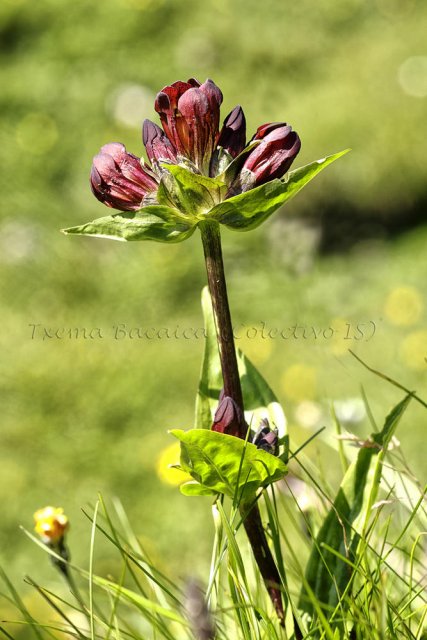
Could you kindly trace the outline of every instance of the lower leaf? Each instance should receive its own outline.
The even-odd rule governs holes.
[[[63,233],[68,234],[85,235],[122,241],[137,241],[150,240],[160,242],[180,242],[191,236],[195,229],[192,225],[179,219],[174,209],[157,205],[152,205],[135,212],[122,212],[99,218],[83,225],[64,229]]]
[[[180,463],[183,470],[187,472],[201,485],[201,489],[195,489],[191,484],[183,485],[181,491],[187,495],[207,495],[206,490],[210,490],[209,495],[216,493],[227,495],[234,500],[243,498],[250,499],[260,487],[264,487],[284,477],[287,472],[287,468],[283,461],[276,457],[239,438],[204,429],[192,429],[188,431],[174,430],[170,432],[181,441],[181,458]]]

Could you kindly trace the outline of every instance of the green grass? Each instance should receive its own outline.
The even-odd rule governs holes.
[[[151,638],[175,640],[193,639],[273,640],[299,638],[381,640],[399,638],[421,640],[425,638],[426,614],[423,531],[426,525],[425,494],[427,489],[416,482],[400,450],[387,450],[396,427],[405,428],[407,405],[417,400],[407,395],[385,419],[384,429],[358,450],[357,462],[349,444],[343,447],[342,455],[347,469],[336,497],[319,477],[318,469],[305,448],[291,458],[289,476],[259,495],[264,521],[280,574],[287,605],[286,625],[282,629],[277,621],[241,529],[241,518],[238,508],[218,498],[212,506],[214,537],[211,566],[203,577],[204,590],[193,585],[195,565],[181,566],[181,577],[163,571],[146,550],[132,529],[120,503],[107,507],[102,496],[87,516],[86,530],[90,530],[89,558],[82,567],[69,563],[70,575],[74,575],[67,588],[58,584],[52,589],[40,585],[32,577],[25,579],[50,608],[45,614],[45,622],[39,625],[31,607],[21,600],[7,577],[3,573],[3,593],[11,612],[14,600],[17,611],[12,621],[0,628],[4,636],[16,638]],[[107,572],[95,572],[93,562],[104,556],[107,545],[117,560]],[[29,533],[35,543],[50,554],[55,554]],[[338,453],[329,452],[329,461],[338,464]],[[388,477],[390,470],[395,474],[391,485]],[[300,630],[299,635],[294,630],[295,620]]]

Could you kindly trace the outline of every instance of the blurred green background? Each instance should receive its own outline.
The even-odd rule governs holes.
[[[331,167],[292,203],[261,228],[248,234],[224,233],[224,249],[234,321],[240,332],[239,344],[257,364],[285,406],[294,448],[324,424],[332,434],[330,408],[333,400],[345,426],[365,436],[370,430],[360,398],[362,384],[378,423],[402,394],[366,371],[347,351],[350,346],[362,359],[423,395],[427,378],[427,269],[426,182],[427,92],[426,2],[412,0],[266,1],[244,0],[112,0],[80,2],[68,0],[2,0],[0,7],[1,209],[0,260],[2,269],[0,498],[3,510],[0,527],[1,563],[28,602],[34,597],[21,581],[25,572],[49,585],[58,579],[44,556],[19,530],[20,523],[31,530],[33,511],[47,504],[64,507],[71,520],[70,543],[75,561],[86,565],[90,527],[79,508],[95,502],[98,493],[121,498],[136,531],[165,569],[178,577],[207,570],[212,532],[209,500],[182,498],[165,466],[172,440],[166,430],[191,426],[203,344],[201,339],[184,339],[182,330],[202,326],[199,298],[206,279],[198,235],[180,245],[128,244],[60,235],[59,230],[108,213],[91,195],[87,181],[93,154],[107,141],[123,141],[134,154],[142,155],[140,125],[145,116],[154,119],[153,100],[157,90],[177,79],[212,77],[224,92],[224,116],[239,102],[246,112],[249,132],[267,121],[286,120],[299,132],[303,143],[297,166],[350,146],[354,151]],[[411,467],[421,476],[425,473],[425,414],[414,404],[397,434]],[[130,328],[177,330],[178,337],[157,339],[129,338]],[[267,339],[261,327],[284,329],[299,324],[298,337]],[[98,571],[111,571],[108,548],[98,551]],[[2,617],[15,617],[5,602]],[[65,328],[62,339],[48,336]],[[127,332],[114,333],[123,323]]]

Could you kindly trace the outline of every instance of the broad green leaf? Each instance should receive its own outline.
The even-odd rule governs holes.
[[[214,207],[209,213],[209,217],[236,231],[247,231],[258,227],[280,207],[292,198],[319,173],[330,164],[348,152],[347,150],[331,155],[290,172],[285,180],[277,179],[228,199]]]
[[[211,178],[195,173],[188,169],[180,165],[175,165],[163,163],[162,166],[166,171],[162,178],[158,191],[157,197],[160,203],[168,206],[172,205],[177,208],[194,222],[196,221],[197,217],[201,218],[224,198],[227,190],[225,183],[221,180],[217,178]]]
[[[151,205],[135,212],[122,212],[100,218],[80,226],[64,229],[63,233],[67,234],[88,235],[122,241],[134,241],[151,240],[161,242],[180,242],[191,236],[194,231],[195,227],[183,221],[176,209],[159,205]]]
[[[382,474],[382,466],[386,452],[399,421],[412,398],[409,394],[390,412],[380,433],[374,433],[360,450],[357,458],[347,470],[331,509],[328,513],[318,534],[306,568],[306,580],[315,597],[326,607],[335,607],[341,595],[346,588],[353,575],[352,564],[357,557],[357,550],[367,530],[372,508],[377,496]],[[300,608],[312,615],[313,610],[309,595],[303,590],[300,600]],[[331,553],[327,548],[333,549],[337,553]],[[346,606],[344,600],[341,606]]]
[[[221,369],[212,304],[208,289],[205,287],[202,292],[202,306],[204,318],[205,334],[205,346],[200,381],[196,401],[195,428],[211,429],[213,414],[216,409],[220,392],[223,385]],[[258,428],[261,418],[267,418],[271,426],[275,426],[278,430],[280,438],[286,435],[286,420],[281,406],[272,390],[253,364],[239,349],[237,354],[243,394],[246,421],[253,429]]]
[[[263,418],[268,418],[271,427],[276,427],[280,438],[283,438],[286,434],[286,419],[283,410],[274,393],[268,384],[250,360],[242,351],[238,349],[237,353],[239,372],[241,380],[244,402],[246,420],[251,427],[255,429]]]
[[[212,496],[218,494],[214,490],[202,485],[198,482],[194,481],[190,481],[180,485],[180,490],[183,495],[190,496],[204,496],[208,495]]]
[[[282,478],[287,472],[286,465],[278,458],[239,438],[216,432],[203,429],[192,429],[188,431],[174,430],[170,431],[181,443],[181,467],[205,488],[217,493],[225,494],[232,498],[245,496],[245,499],[255,494],[256,490]],[[183,493],[188,491],[188,486]]]

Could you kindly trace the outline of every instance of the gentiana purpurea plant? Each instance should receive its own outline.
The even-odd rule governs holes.
[[[258,566],[280,622],[284,623],[284,609],[280,577],[265,534],[256,500],[256,491],[286,474],[286,459],[276,461],[274,454],[278,452],[276,425],[270,425],[267,418],[260,424],[247,423],[232,327],[221,248],[220,225],[242,232],[257,227],[309,182],[318,172],[346,152],[337,153],[292,172],[288,172],[301,147],[299,135],[285,121],[262,124],[247,144],[245,115],[241,106],[235,107],[220,126],[221,91],[211,79],[202,83],[190,78],[187,82],[179,81],[163,88],[156,97],[155,106],[163,128],[148,120],[144,120],[142,138],[150,164],[128,152],[122,143],[107,143],[94,158],[90,179],[93,194],[107,206],[121,212],[72,229],[65,232],[127,240],[151,240],[174,242],[186,240],[199,227],[201,234],[206,264],[208,284],[214,314],[223,381],[223,387],[215,413],[202,427],[212,430],[207,440],[205,432],[175,433],[181,442],[181,464],[194,478],[193,493],[228,494],[239,504],[245,528]],[[199,449],[216,446],[223,457],[224,479],[219,483],[199,474],[194,457]],[[252,470],[237,464],[237,474],[231,481],[229,455],[237,460],[252,461]],[[253,427],[257,431],[255,444],[251,444]],[[264,473],[255,473],[256,460]],[[238,448],[232,438],[239,438],[243,444]]]
[[[62,514],[53,508],[35,523],[44,548],[62,574],[89,623],[91,637],[106,630],[107,637],[121,637],[119,627],[123,623],[126,637],[142,637],[131,629],[126,618],[121,624],[115,614],[119,601],[135,607],[156,636],[176,640],[176,624],[185,638],[301,638],[362,639],[365,626],[374,640],[390,637],[380,631],[383,618],[370,615],[373,606],[382,606],[380,566],[393,573],[387,553],[378,555],[372,540],[378,518],[372,519],[385,455],[399,421],[414,394],[409,393],[386,418],[383,428],[364,442],[352,463],[345,463],[345,475],[334,500],[327,499],[323,525],[313,529],[308,519],[304,522],[313,539],[306,569],[300,563],[299,550],[286,540],[293,521],[282,522],[277,508],[284,496],[274,483],[286,477],[289,458],[294,459],[322,495],[322,489],[302,464],[303,456],[290,448],[283,411],[270,387],[246,356],[235,349],[222,256],[220,226],[243,232],[258,227],[323,169],[346,152],[340,152],[295,170],[289,170],[300,148],[300,137],[285,123],[262,124],[247,144],[244,110],[238,106],[231,111],[220,128],[221,92],[211,80],[201,84],[194,79],[165,87],[155,99],[162,126],[145,120],[142,133],[149,164],[127,151],[120,142],[108,143],[94,159],[90,180],[94,195],[115,213],[64,231],[70,234],[90,235],[125,241],[150,240],[179,243],[200,229],[206,264],[208,288],[203,291],[202,304],[207,335],[193,429],[171,431],[181,445],[180,467],[193,479],[180,486],[184,495],[212,496],[216,537],[206,597],[218,626],[184,613],[183,591],[153,566],[124,521],[125,535],[116,529],[101,497],[93,516],[89,572],[70,564]],[[136,591],[93,573],[93,543],[98,530],[120,551],[125,571],[135,580]],[[254,593],[247,575],[244,557],[234,535],[240,528],[246,530],[256,565]],[[106,591],[114,603],[111,617],[94,606],[93,587]],[[418,585],[411,580],[407,598],[398,621],[405,634],[408,624],[403,617],[419,596]],[[85,604],[74,585],[73,571],[89,581],[89,605]],[[88,637],[65,614],[63,631],[73,637]],[[228,600],[221,604],[221,571],[227,555]],[[30,581],[40,594],[58,612],[53,594]],[[262,581],[276,614],[274,621],[268,607],[260,598]],[[397,542],[417,516],[423,493]],[[31,628],[37,625],[22,603],[18,605]],[[423,616],[419,618],[417,635],[402,635],[421,640]],[[284,544],[292,567],[285,567],[282,548]],[[387,601],[390,615],[396,615],[395,603]],[[299,567],[296,598],[295,591],[295,567]],[[14,595],[13,587],[3,574],[8,590]],[[408,587],[404,577],[398,586]],[[361,589],[364,580],[370,588]]]

